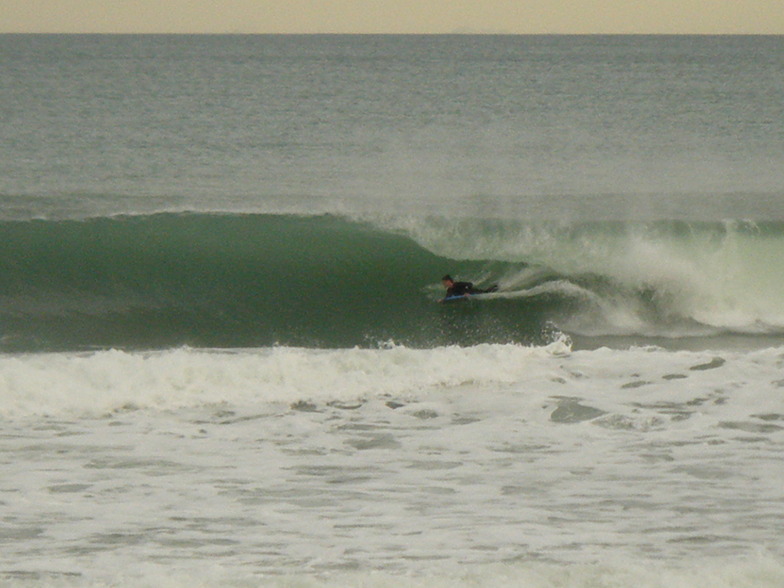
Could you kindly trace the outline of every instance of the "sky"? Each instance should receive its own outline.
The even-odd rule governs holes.
[[[0,0],[0,33],[403,33],[623,34],[784,34],[784,5],[781,0],[349,0]]]

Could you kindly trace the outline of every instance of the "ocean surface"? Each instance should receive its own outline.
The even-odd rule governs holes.
[[[0,35],[0,586],[278,586],[776,587],[784,583],[784,37],[703,36],[100,36]],[[499,291],[464,301],[440,303],[444,273]]]

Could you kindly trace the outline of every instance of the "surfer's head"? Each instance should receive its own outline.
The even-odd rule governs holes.
[[[448,274],[443,276],[441,280],[443,285],[447,287],[450,287],[454,282],[453,278]]]

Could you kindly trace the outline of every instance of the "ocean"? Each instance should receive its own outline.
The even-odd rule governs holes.
[[[766,587],[784,586],[784,87],[784,39],[780,36],[268,36],[0,35],[0,586],[295,586]],[[446,274],[499,291],[463,301],[440,303]]]

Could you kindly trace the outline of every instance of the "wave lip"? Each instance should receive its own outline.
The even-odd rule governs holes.
[[[665,221],[526,222],[514,220],[430,219],[408,219],[400,225],[421,245],[442,256],[475,260],[488,259],[509,263],[512,272],[499,278],[505,296],[529,299],[544,296],[560,299],[556,322],[568,331],[596,334],[632,334],[678,337],[723,333],[776,334],[784,333],[784,263],[779,253],[784,245],[784,222],[723,221],[707,222]]]

